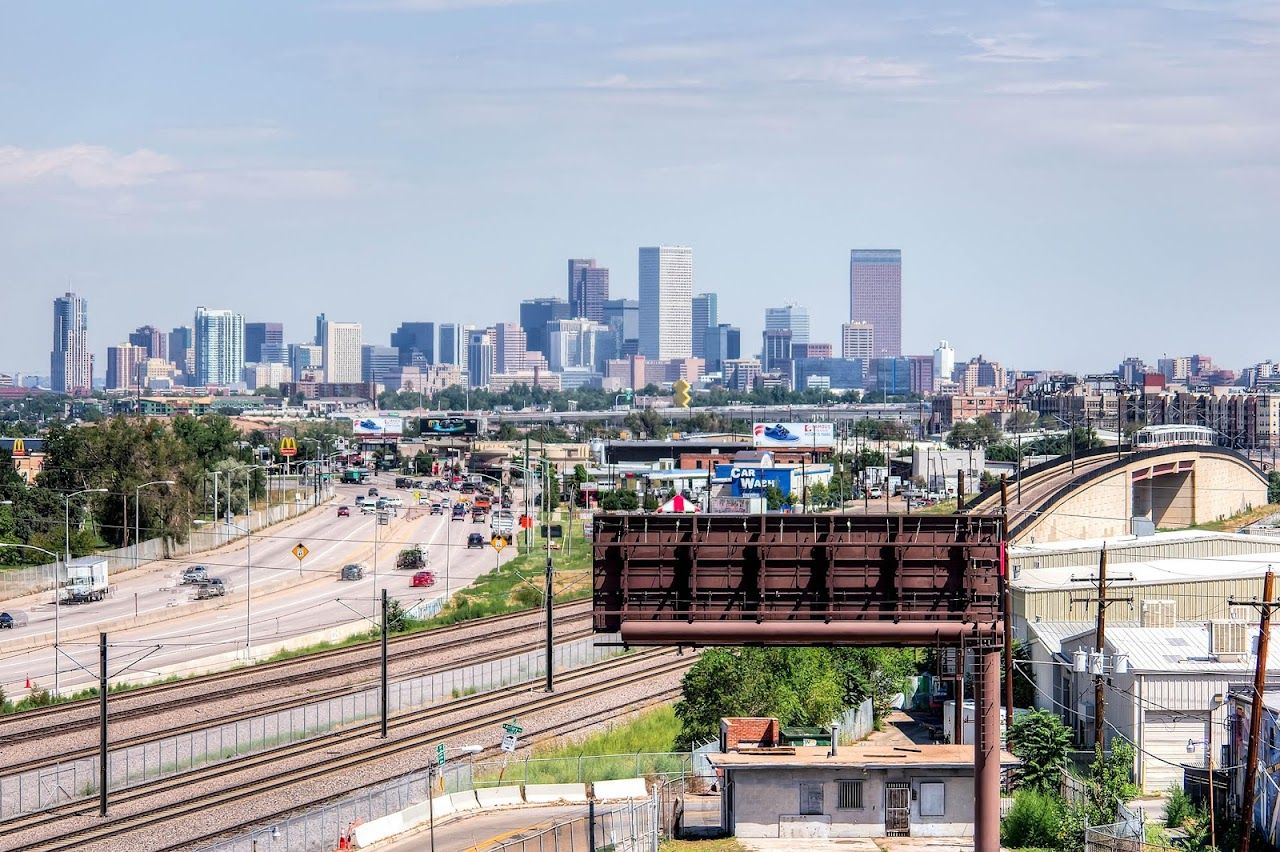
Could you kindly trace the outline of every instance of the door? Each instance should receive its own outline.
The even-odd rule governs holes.
[[[910,837],[909,819],[910,815],[910,785],[906,782],[887,782],[885,786],[885,832],[887,837]]]
[[[1183,780],[1183,764],[1202,769],[1206,764],[1204,743],[1210,730],[1210,717],[1208,713],[1190,711],[1179,713],[1158,712],[1149,710],[1144,715],[1142,751],[1140,757],[1142,776],[1139,783],[1143,793],[1157,793],[1166,790],[1173,784],[1181,785]],[[1194,745],[1188,753],[1188,742]]]

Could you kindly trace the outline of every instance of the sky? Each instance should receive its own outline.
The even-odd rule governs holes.
[[[1111,370],[1123,356],[1204,353],[1235,369],[1278,354],[1265,322],[1245,316],[1273,302],[1280,263],[1280,4],[1248,1],[964,2],[821,0],[335,0],[331,2],[105,3],[7,2],[0,41],[0,368],[47,375],[53,298],[70,288],[88,299],[91,345],[99,357],[138,325],[189,325],[196,305],[238,310],[250,321],[283,321],[288,342],[309,339],[315,313],[364,324],[365,342],[382,343],[400,321],[515,322],[521,298],[566,294],[566,258],[593,257],[611,269],[613,297],[635,297],[639,245],[692,245],[695,292],[719,292],[721,321],[735,323],[757,349],[765,308],[795,301],[810,309],[814,339],[839,343],[839,324],[848,319],[850,248],[901,248],[905,352],[925,354],[946,337],[962,358],[978,354],[1021,369]]]

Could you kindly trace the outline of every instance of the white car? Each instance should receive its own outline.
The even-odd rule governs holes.
[[[404,507],[404,502],[402,498],[398,496],[391,496],[386,498],[385,499],[385,505],[392,507]]]

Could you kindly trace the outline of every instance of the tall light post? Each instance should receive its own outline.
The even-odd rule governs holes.
[[[59,557],[57,553],[35,546],[19,543],[4,543],[3,548],[17,548],[34,550],[42,553],[54,559],[55,573],[55,598],[60,594],[60,586],[57,581],[60,576]],[[54,666],[55,682],[54,694],[57,695],[58,671],[58,657],[57,624],[55,620]],[[0,505],[14,505],[12,500],[0,501]]]
[[[134,552],[134,567],[136,571],[140,564],[140,492],[142,488],[154,485],[161,485],[172,486],[177,483],[172,480],[158,480],[148,482],[138,485],[135,489],[135,527]]]
[[[107,488],[96,488],[94,489],[84,489],[64,495],[64,541],[65,551],[63,563],[64,571],[69,565],[70,557],[69,540],[69,506],[71,498],[86,494],[107,493]],[[59,574],[55,587],[55,679],[54,694],[58,694],[59,676],[59,668],[57,662],[58,647],[59,643],[61,583],[61,574]]]
[[[251,552],[252,532],[248,526],[242,527],[229,521],[224,521],[226,525],[246,535],[246,661],[252,661],[251,629]],[[209,522],[196,519],[193,523],[198,526],[202,526]]]

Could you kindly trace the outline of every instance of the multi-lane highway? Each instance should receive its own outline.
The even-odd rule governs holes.
[[[376,526],[374,515],[361,515],[353,500],[369,486],[339,486],[335,498],[303,517],[256,533],[246,549],[244,539],[218,550],[188,558],[153,563],[112,577],[112,592],[105,602],[62,606],[56,614],[59,639],[57,686],[64,693],[96,682],[98,630],[107,630],[112,648],[112,673],[134,661],[133,671],[161,675],[203,668],[211,658],[231,660],[251,644],[258,659],[283,642],[358,623],[371,627],[382,589],[408,607],[453,592],[516,554],[513,546],[499,553],[491,548],[467,549],[467,534],[480,531],[488,540],[489,525],[453,520],[412,506],[412,493],[391,489],[391,477],[382,476],[374,483],[383,495],[398,494],[407,503],[387,525]],[[28,679],[42,687],[53,688],[55,608],[50,593],[6,603],[3,607],[26,609],[31,623],[12,632],[0,648],[0,684],[9,696],[22,696]],[[227,597],[213,602],[194,600],[194,588],[180,584],[182,570],[193,564],[207,565],[210,575],[222,577],[230,588]],[[412,543],[425,546],[437,582],[430,588],[411,587],[413,572],[395,570],[397,552]],[[340,581],[341,566],[354,562],[366,567],[363,580]],[[300,542],[310,551],[300,565],[291,550]],[[351,506],[351,517],[338,517],[339,505]],[[246,554],[252,557],[251,583],[246,576]],[[246,607],[246,588],[253,594]]]

